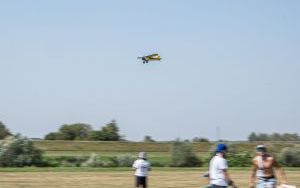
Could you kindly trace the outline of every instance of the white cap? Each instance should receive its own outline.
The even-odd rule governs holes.
[[[256,148],[257,151],[260,152],[266,152],[266,150],[267,150],[265,145],[257,145]]]
[[[256,147],[257,149],[262,148],[266,148],[266,146],[264,145],[257,145]]]
[[[140,152],[138,156],[140,158],[146,159],[147,157],[147,156],[146,152]]]

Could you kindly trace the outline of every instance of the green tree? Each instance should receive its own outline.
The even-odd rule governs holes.
[[[143,141],[146,142],[155,142],[155,140],[151,138],[153,137],[147,135],[145,136]]]
[[[1,140],[8,136],[12,135],[10,132],[2,122],[0,120],[0,140]]]
[[[16,167],[31,166],[36,165],[34,166],[38,166],[43,163],[42,162],[42,151],[34,147],[33,142],[29,139],[18,134],[19,135],[6,137],[0,144],[0,166],[5,167]]]
[[[201,137],[195,137],[191,140],[194,142],[209,142],[209,139]]]
[[[257,136],[255,132],[252,132],[248,137],[248,141],[256,141],[257,140]]]
[[[119,141],[121,137],[119,134],[119,129],[115,120],[112,120],[112,121],[102,128],[101,130],[103,138],[103,141]]]
[[[181,142],[180,140],[176,140],[172,145],[171,154],[171,166],[180,167],[194,167],[202,165],[202,163],[200,159],[198,159],[196,155],[193,151],[192,144],[188,142]]]
[[[122,136],[119,135],[119,129],[115,120],[112,120],[111,122],[107,124],[99,130],[93,130],[91,126],[87,124],[82,123],[70,124],[65,124],[61,126],[58,132],[52,132],[46,135],[45,138],[47,140],[84,140],[105,141],[117,141],[121,140]]]
[[[253,132],[248,136],[248,140],[251,141],[300,141],[300,138],[298,134],[296,133],[290,134],[292,133],[285,133],[281,134],[277,133],[270,134],[262,133],[257,134]]]
[[[282,137],[282,141],[299,141],[300,140],[300,136],[299,138],[298,134],[294,133],[295,134],[285,133],[280,137]]]
[[[64,140],[64,135],[62,133],[58,132],[50,132],[52,133],[48,133],[45,137],[44,139],[47,140]]]
[[[270,138],[270,140],[275,141],[281,141],[281,139],[282,139],[280,134],[278,133],[274,133],[269,136]]]
[[[104,139],[102,131],[90,131],[88,136],[88,140],[97,141],[105,140]]]
[[[82,123],[77,123],[75,124],[69,124],[71,125],[66,124],[62,125],[59,131],[63,136],[64,140],[87,140],[89,133],[92,129],[90,125]]]

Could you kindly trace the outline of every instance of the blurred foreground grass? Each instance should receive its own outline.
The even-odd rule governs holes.
[[[132,188],[134,183],[133,176],[133,171],[129,168],[0,168],[0,182],[1,188],[53,188],[51,187],[60,188],[77,188],[81,187],[90,188]],[[200,177],[207,169],[205,168],[155,168],[150,172],[149,181],[149,187],[162,188],[195,188],[204,187],[207,183],[207,179]],[[249,172],[249,168],[232,168],[230,171],[232,177],[240,188],[248,187]],[[285,170],[290,184],[296,185],[298,188],[300,185],[300,168],[286,168]]]

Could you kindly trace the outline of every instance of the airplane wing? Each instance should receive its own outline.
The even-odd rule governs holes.
[[[149,56],[149,57],[160,56],[157,54],[152,54],[150,55]]]

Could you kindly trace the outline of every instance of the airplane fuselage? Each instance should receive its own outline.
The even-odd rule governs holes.
[[[155,54],[148,56],[138,57],[138,58],[142,59],[144,64],[149,62],[150,61],[160,61],[161,59],[161,57],[159,55]]]

